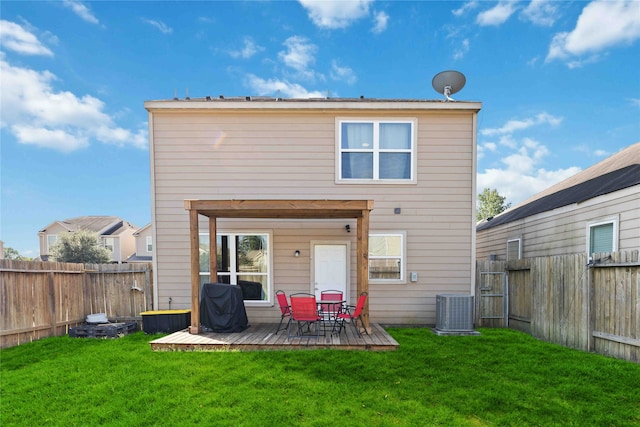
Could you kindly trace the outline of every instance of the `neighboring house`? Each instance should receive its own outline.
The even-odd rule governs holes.
[[[417,100],[339,99],[223,98],[147,101],[144,107],[149,111],[154,262],[155,308],[195,308],[198,303],[198,284],[214,281],[262,287],[261,291],[244,295],[250,322],[277,322],[281,318],[274,292],[317,292],[323,289],[342,289],[349,303],[355,304],[358,290],[369,289],[368,312],[371,322],[390,324],[435,324],[437,293],[472,294],[475,271],[475,196],[477,115],[482,103]],[[209,256],[209,233],[215,233],[216,258]],[[217,263],[217,279],[209,276],[211,258]],[[357,239],[362,230],[369,230],[363,239]]]
[[[126,261],[129,256],[135,252],[135,239],[133,235],[137,228],[136,226],[127,221],[115,216],[83,216],[59,221],[55,221],[38,232],[40,245],[40,259],[47,261],[50,254],[50,250],[57,242],[60,235],[81,230],[88,230],[98,233],[99,243],[110,250],[112,254],[112,262],[121,262]]]
[[[130,256],[126,261],[129,262],[151,262],[153,257],[153,243],[151,222],[143,227],[134,232],[133,235],[135,239],[135,253]]]
[[[640,249],[640,143],[639,142],[555,185],[489,220],[477,225],[477,259],[507,260],[585,252],[589,254]]]

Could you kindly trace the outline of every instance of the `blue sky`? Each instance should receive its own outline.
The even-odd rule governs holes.
[[[301,98],[313,96],[428,99],[443,99],[430,87],[433,76],[442,70],[458,70],[466,75],[466,85],[453,99],[483,102],[479,118],[478,149],[478,190],[494,188],[514,204],[640,140],[640,1],[392,1],[347,1],[119,2],[61,1],[4,1],[0,3],[1,164],[0,239],[25,256],[38,256],[37,231],[56,220],[86,215],[117,215],[141,227],[150,222],[150,188],[146,100],[182,97],[265,95]]]

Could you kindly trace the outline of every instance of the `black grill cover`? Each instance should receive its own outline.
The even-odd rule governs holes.
[[[242,289],[238,285],[233,285],[217,283],[205,283],[201,293],[200,320],[201,324],[215,332],[227,333],[228,332],[240,332],[244,330],[249,326],[243,299]]]

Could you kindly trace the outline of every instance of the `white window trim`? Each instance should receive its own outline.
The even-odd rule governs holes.
[[[273,247],[272,230],[265,231],[263,230],[244,230],[240,231],[220,231],[215,234],[218,236],[255,235],[267,235],[267,243],[269,248],[268,267],[268,271],[266,275],[267,279],[267,300],[261,301],[244,300],[244,305],[248,307],[270,307],[274,305],[274,300],[273,296],[276,292],[273,288],[273,282],[272,278],[273,272]],[[210,238],[208,232],[199,233],[200,237]],[[235,256],[231,261],[232,265],[230,267],[231,269],[235,268]],[[210,273],[200,272],[200,275],[210,275]]]
[[[586,228],[586,251],[590,262],[592,258],[592,254],[590,253],[591,243],[591,228],[603,225],[609,224],[613,224],[613,233],[612,252],[618,252],[619,242],[619,215],[615,215],[610,217],[598,219],[587,223]]]
[[[508,255],[509,257],[509,243],[514,242],[518,242],[518,258],[516,259],[522,259],[522,239],[520,238],[512,238],[514,239],[509,239],[507,240],[506,249],[506,259],[509,260]]]
[[[152,237],[153,236],[146,236],[146,250],[147,252],[151,253],[153,252]],[[149,249],[150,247],[151,245],[151,249]]]
[[[417,136],[418,132],[417,128],[418,124],[416,118],[395,117],[387,118],[337,117],[335,124],[335,136],[336,140],[335,147],[335,184],[394,184],[398,185],[417,184],[417,163],[418,151]],[[342,165],[341,126],[343,122],[352,123],[371,123],[375,124],[386,123],[411,123],[411,177],[408,179],[375,179],[379,165],[379,161],[375,161],[376,153],[379,154],[376,147],[373,148],[374,152],[374,179],[343,179],[341,175],[342,171]],[[374,126],[374,147],[378,139],[378,126]]]
[[[375,232],[369,232],[369,239],[371,239],[371,236],[401,236],[402,241],[401,244],[401,253],[400,257],[402,266],[400,270],[400,279],[372,279],[368,278],[369,283],[374,284],[407,284],[407,253],[406,249],[407,245],[407,235],[406,231],[377,231]],[[369,255],[368,259],[372,258]]]

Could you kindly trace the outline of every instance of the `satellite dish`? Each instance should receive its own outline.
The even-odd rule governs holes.
[[[449,96],[455,94],[463,88],[466,82],[465,76],[461,72],[450,70],[441,72],[434,76],[432,82],[432,86],[436,92],[444,95],[446,101],[453,101],[455,100]]]

